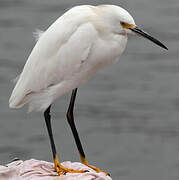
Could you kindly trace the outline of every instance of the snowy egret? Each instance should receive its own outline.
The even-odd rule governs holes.
[[[50,113],[51,105],[57,98],[72,90],[71,98],[67,114],[67,119],[72,131],[80,156],[81,161],[86,165],[93,168],[97,172],[103,171],[88,164],[77,130],[75,126],[73,112],[76,95],[78,87],[99,70],[117,61],[123,52],[126,46],[128,34],[134,34],[142,36],[150,40],[161,47],[167,49],[165,45],[137,27],[131,15],[121,7],[113,5],[100,5],[98,6],[83,5],[77,6],[69,10],[60,17],[43,33],[39,33],[39,37],[36,44],[31,53],[25,65],[23,70],[18,79],[9,101],[10,108],[19,108],[28,103],[29,105],[29,111],[35,110],[44,112],[44,116],[49,136],[52,150],[55,168],[59,175],[69,172],[74,173],[85,172],[66,168],[60,164],[57,154],[53,137],[51,125],[51,117]]]

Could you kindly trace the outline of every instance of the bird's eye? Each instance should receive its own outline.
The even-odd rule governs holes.
[[[120,23],[122,27],[128,29],[129,28],[133,28],[137,26],[133,24],[129,24],[125,22],[121,21]]]
[[[120,23],[124,28],[126,24],[126,23],[122,21]]]

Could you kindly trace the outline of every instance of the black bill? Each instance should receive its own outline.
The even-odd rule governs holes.
[[[147,33],[137,27],[133,28],[129,28],[129,29],[138,34],[148,39],[161,47],[167,50],[169,49],[163,44],[159,41],[153,37],[151,36]]]

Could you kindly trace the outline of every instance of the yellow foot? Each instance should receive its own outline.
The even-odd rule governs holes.
[[[85,165],[94,170],[98,173],[102,172],[105,173],[106,176],[110,176],[110,174],[100,169],[88,164],[89,163],[85,163]]]
[[[55,169],[59,176],[60,175],[65,175],[67,173],[84,173],[89,171],[81,170],[76,170],[67,168],[61,165],[58,159],[58,158],[57,154],[56,157],[54,161]]]
[[[102,172],[105,173],[106,176],[110,176],[110,174],[100,169],[88,164],[88,162],[85,157],[80,154],[80,158],[82,163],[92,169],[98,173]]]

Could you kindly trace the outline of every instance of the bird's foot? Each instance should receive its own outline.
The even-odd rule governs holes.
[[[98,168],[88,164],[89,163],[86,163],[84,164],[98,173],[102,172],[105,173],[106,176],[110,176],[110,174]]]
[[[60,175],[65,175],[67,173],[84,173],[88,171],[83,170],[76,170],[67,168],[61,165],[58,159],[58,158],[57,154],[56,157],[54,161],[55,169],[59,176]]]

